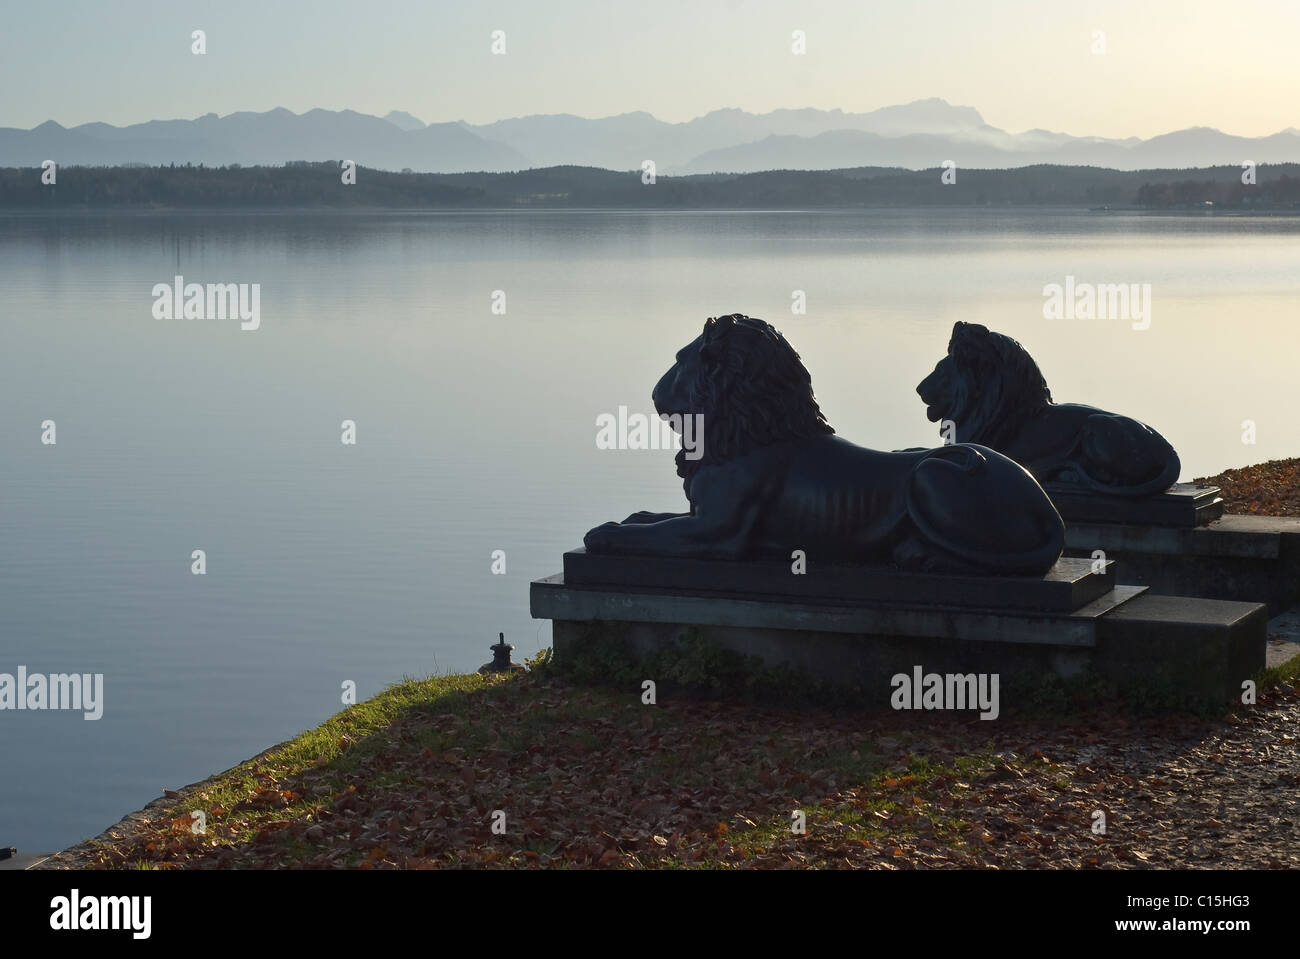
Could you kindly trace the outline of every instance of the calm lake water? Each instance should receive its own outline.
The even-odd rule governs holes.
[[[47,852],[95,834],[157,795],[230,766],[338,712],[346,680],[365,699],[405,676],[477,669],[502,630],[521,659],[549,644],[549,625],[528,618],[528,581],[554,572],[588,527],[642,509],[681,508],[671,451],[597,450],[595,417],[621,407],[650,414],[649,389],[707,316],[740,311],[775,322],[804,357],[826,416],[846,438],[884,450],[941,443],[913,389],[943,353],[954,320],[977,321],[1018,338],[1038,360],[1056,397],[1124,411],[1159,428],[1182,454],[1185,479],[1300,452],[1294,405],[1300,340],[1300,219],[1035,213],[869,211],[848,213],[523,213],[0,217],[0,671],[104,673],[104,718],[87,722],[76,712],[0,712],[0,844]],[[260,283],[260,330],[242,332],[238,320],[155,320],[152,288],[180,274],[190,283]],[[1044,320],[1043,286],[1075,282],[1152,284],[1149,330],[1123,320]],[[193,550],[206,551],[206,576],[191,575]],[[41,444],[43,420],[55,421],[57,444]],[[806,292],[807,314],[791,314],[794,290]],[[356,445],[339,441],[346,419],[356,421]],[[492,551],[505,551],[506,574],[492,574]],[[1256,444],[1242,443],[1244,420],[1255,422]],[[493,291],[505,291],[505,314],[493,313]]]

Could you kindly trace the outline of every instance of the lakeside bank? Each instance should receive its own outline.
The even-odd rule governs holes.
[[[1064,690],[1045,690],[1041,703],[1061,710],[1014,710],[994,730],[960,715],[918,724],[906,716],[764,706],[736,697],[718,701],[685,696],[644,703],[638,686],[596,687],[571,683],[542,656],[524,676],[457,675],[404,682],[237,766],[160,797],[95,837],[39,863],[37,868],[244,868],[669,867],[691,865],[731,868],[1013,866],[1069,868],[1136,865],[1294,867],[1300,863],[1300,837],[1292,835],[1286,771],[1297,757],[1297,635],[1272,647],[1258,702],[1211,718],[1132,716],[1094,706],[1076,714]],[[1223,486],[1231,507],[1243,512],[1300,510],[1300,460],[1285,460],[1226,472],[1208,480]],[[1155,824],[1099,843],[1086,827],[1099,803]],[[1217,801],[1208,826],[1193,820]]]

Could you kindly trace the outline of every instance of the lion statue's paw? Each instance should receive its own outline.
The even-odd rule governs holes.
[[[618,530],[621,524],[611,521],[600,525],[588,531],[583,540],[584,546],[589,552],[609,551],[618,537]]]

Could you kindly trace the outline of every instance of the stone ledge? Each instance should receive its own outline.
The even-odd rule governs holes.
[[[563,574],[566,585],[611,588],[654,588],[698,594],[705,592],[770,600],[858,605],[874,603],[1024,611],[1033,610],[1066,614],[1105,596],[1116,587],[1114,562],[1106,562],[1101,571],[1094,571],[1092,559],[1062,558],[1043,576],[964,575],[909,572],[890,567],[817,562],[816,556],[807,557],[806,573],[795,575],[789,561],[758,560],[729,561],[632,555],[591,554],[582,548],[564,553]]]
[[[1120,586],[1072,613],[993,610],[914,604],[865,604],[839,605],[648,588],[577,586],[567,584],[562,573],[532,582],[529,604],[533,618],[581,621],[613,620],[795,630],[814,632],[951,638],[968,641],[1073,646],[1095,646],[1098,618],[1143,592],[1143,587]]]
[[[1300,518],[1229,514],[1203,527],[1183,529],[1132,524],[1073,522],[1067,525],[1066,544],[1068,550],[1107,549],[1108,543],[1116,550],[1201,556],[1273,559],[1280,555],[1285,537],[1300,537]]]
[[[1049,483],[1043,487],[1069,526],[1076,523],[1098,523],[1133,524],[1170,528],[1196,528],[1218,519],[1224,514],[1224,501],[1219,495],[1220,487],[1188,483],[1176,484],[1163,493],[1139,498],[1108,496],[1066,485]]]
[[[1265,603],[1274,616],[1300,601],[1300,518],[1229,514],[1208,525],[1194,529],[1173,529],[1132,525],[1075,523],[1067,526],[1066,553],[1089,557],[1098,548],[1110,558],[1119,562],[1125,581],[1148,586],[1158,594]]]

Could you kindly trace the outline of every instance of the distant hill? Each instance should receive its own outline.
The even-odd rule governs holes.
[[[1043,164],[1103,167],[1124,170],[1160,168],[1181,169],[1203,167],[1229,162],[1279,163],[1300,161],[1300,135],[1294,129],[1259,138],[1234,137],[1208,128],[1189,129],[1144,140],[1111,140],[1068,137],[1037,131],[1015,136],[988,129],[949,135],[910,135],[887,137],[863,131],[836,130],[813,136],[770,136],[760,141],[703,153],[685,165],[682,172],[752,172],[775,169],[824,169],[866,163],[919,169],[951,160],[960,168],[1009,168]]]
[[[406,131],[423,129],[427,124],[407,112],[394,110],[384,116],[383,119]]]
[[[501,170],[527,168],[530,161],[509,146],[482,139],[457,122],[404,129],[388,120],[351,111],[312,110],[300,115],[280,108],[264,113],[235,113],[221,118],[211,113],[194,120],[153,121],[120,128],[94,123],[67,129],[50,120],[30,131],[0,128],[0,165],[36,165],[49,158],[61,164],[116,165],[127,163],[229,165],[278,164],[293,160],[352,160],[371,167],[389,169]]]
[[[697,158],[710,152],[747,145],[775,136],[809,138],[835,131],[860,131],[885,137],[918,134],[946,135],[981,128],[984,122],[977,111],[969,107],[952,106],[936,98],[859,114],[811,109],[781,110],[759,115],[736,109],[717,110],[684,123],[667,123],[641,111],[596,120],[567,115],[530,116],[467,128],[484,138],[512,146],[539,166],[588,165],[611,169],[639,169],[648,158],[663,172],[690,172],[698,166]],[[860,165],[876,162],[859,155],[849,164],[814,159],[808,169],[824,169],[838,165]],[[712,167],[702,173],[716,169],[735,173],[727,167]],[[930,156],[922,166],[938,163]]]
[[[1148,138],[1109,139],[1042,130],[1011,133],[986,124],[977,109],[932,98],[861,113],[812,109],[786,109],[757,114],[735,109],[717,110],[686,122],[668,123],[642,111],[595,119],[559,114],[520,117],[475,125],[462,122],[425,123],[408,113],[394,109],[382,118],[351,111],[312,110],[300,115],[285,109],[149,122],[120,127],[94,122],[66,128],[51,120],[29,130],[0,127],[0,166],[34,166],[49,158],[61,164],[105,165],[142,164],[273,165],[292,160],[316,161],[350,159],[371,169],[441,173],[500,172],[573,165],[632,171],[651,159],[660,174],[756,172],[777,169],[827,170],[868,166],[928,169],[951,159],[959,169],[1023,167],[1044,164],[1103,167],[1120,170],[1208,167],[1223,164],[1300,162],[1300,131],[1291,128],[1262,138],[1237,137],[1201,126]]]
[[[872,167],[824,171],[783,170],[757,173],[660,176],[653,185],[643,183],[639,171],[622,172],[570,165],[503,173],[424,174],[357,168],[355,184],[343,185],[338,164],[298,162],[281,166],[219,167],[197,166],[61,167],[55,185],[42,185],[40,168],[0,168],[0,209],[53,212],[92,209],[425,209],[466,208],[773,209],[901,207],[1055,207],[1171,210],[1300,212],[1300,164],[1258,166],[1256,184],[1243,186],[1238,166],[1194,170],[1123,170],[1045,165],[1006,170],[959,170],[955,184],[943,184],[940,169],[917,171]]]

